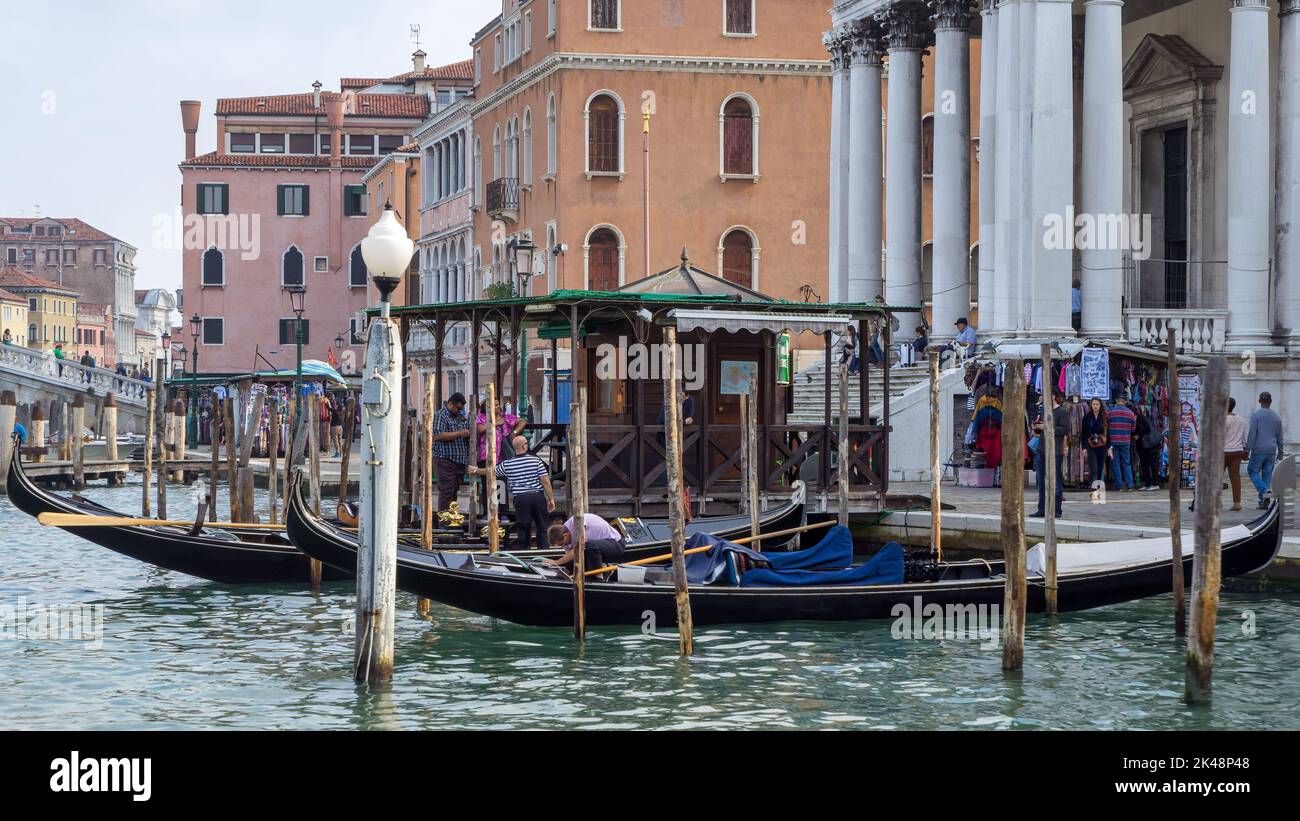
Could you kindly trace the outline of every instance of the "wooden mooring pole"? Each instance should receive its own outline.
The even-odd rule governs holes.
[[[12,436],[14,430],[17,412],[17,400],[14,391],[6,390],[0,393],[0,477],[7,477],[11,460],[15,457],[15,447]]]
[[[1220,529],[1227,405],[1229,397],[1229,383],[1226,360],[1222,355],[1209,358],[1204,389],[1195,489],[1196,515],[1192,586],[1190,630],[1187,635],[1187,650],[1185,670],[1185,698],[1191,704],[1208,704],[1211,700],[1215,634],[1221,580]],[[1175,563],[1181,575],[1182,560]]]
[[[237,489],[237,475],[236,470],[239,424],[235,411],[235,406],[232,392],[228,391],[225,401],[224,420],[228,501],[230,512],[230,522],[242,522],[239,505],[240,495]],[[214,517],[217,512],[213,511]]]
[[[338,501],[341,506],[348,501],[350,461],[350,457],[356,425],[356,398],[350,396],[345,405],[347,415],[344,426],[339,480]]]
[[[166,399],[166,390],[163,388],[153,406],[157,417],[151,421],[155,428],[158,444],[157,479],[157,514],[159,519],[168,519],[167,507],[168,451],[167,423],[170,418],[169,408]]]
[[[44,462],[47,437],[47,423],[46,414],[42,403],[36,402],[32,406],[31,419],[30,444],[34,451],[32,461],[37,463]]]
[[[586,617],[585,608],[585,518],[588,502],[587,498],[585,445],[586,387],[578,387],[576,401],[571,402],[569,427],[567,432],[569,467],[570,512],[574,522],[573,541],[574,559],[573,563],[574,599],[574,636],[580,643],[585,642]],[[670,509],[672,490],[670,486]]]
[[[757,446],[757,401],[751,401],[749,394],[742,394],[740,398],[741,402],[743,467],[743,479],[745,483],[746,510],[749,514],[751,536],[759,535],[761,527],[761,513],[758,488],[759,458]]]
[[[838,371],[838,386],[839,414],[837,432],[838,457],[837,490],[838,523],[847,528],[849,524],[850,505],[849,494],[851,479],[851,471],[849,459],[848,408],[848,383],[849,379],[846,364],[840,364]]]
[[[84,438],[83,433],[85,425],[85,397],[81,394],[77,394],[73,400],[70,424],[74,486],[79,490],[85,488]]]
[[[102,409],[103,417],[103,429],[105,441],[105,460],[111,462],[116,462],[118,458],[117,438],[118,426],[118,407],[113,393],[108,393],[105,398]]]
[[[278,452],[280,435],[280,420],[278,399],[268,396],[269,407],[267,452],[268,456],[268,523],[273,524],[279,523],[277,514],[278,502],[277,484],[278,480]]]
[[[670,543],[681,656],[693,656],[693,624],[684,556],[685,522],[681,491],[682,485],[682,405],[680,380],[678,372],[676,327],[664,328],[665,341],[664,364],[666,372],[664,393],[667,453],[667,472]]]
[[[435,514],[433,499],[433,452],[432,445],[434,416],[436,412],[434,397],[436,380],[432,374],[425,374],[425,392],[423,406],[421,460],[422,498],[421,507],[421,544],[424,550],[433,550],[432,534]],[[417,604],[419,614],[428,614],[432,602],[427,598],[421,597]]]
[[[930,413],[930,430],[931,514],[930,520],[931,540],[931,556],[936,561],[942,561],[941,520],[941,486],[942,482],[940,428],[940,406],[939,375],[940,371],[939,352],[933,349],[928,352]]]
[[[500,535],[499,517],[500,513],[496,495],[497,491],[497,483],[495,471],[499,455],[497,451],[498,427],[499,422],[496,412],[497,395],[496,390],[496,381],[491,381],[488,386],[486,446],[487,459],[485,476],[486,490],[485,494],[489,553],[494,554],[499,551]]]
[[[142,472],[142,495],[141,516],[148,519],[151,515],[150,488],[152,468],[153,430],[153,417],[157,388],[147,389],[146,400],[144,457]]]
[[[1048,614],[1057,614],[1058,608],[1057,557],[1056,511],[1057,463],[1057,446],[1054,421],[1055,401],[1051,372],[1051,344],[1043,343],[1040,349],[1041,365],[1043,377],[1043,425],[1040,443],[1044,467],[1043,476],[1038,478],[1044,483],[1044,500],[1045,590],[1045,609]]]
[[[1001,479],[1002,484],[1001,531],[1005,573],[1002,625],[1003,657],[1002,667],[1006,671],[1019,671],[1023,665],[1023,648],[1027,590],[1024,533],[1025,389],[1023,360],[1011,359],[1006,362],[1003,404]]]
[[[1185,577],[1182,565],[1181,502],[1180,496],[1181,480],[1181,407],[1176,346],[1173,321],[1167,323],[1168,364],[1167,368],[1168,390],[1168,444],[1167,475],[1169,498],[1169,513],[1172,548],[1172,588],[1174,604],[1174,627],[1176,636],[1186,636],[1186,606]]]
[[[209,425],[210,437],[210,449],[209,500],[208,509],[214,518],[217,514],[218,487],[220,480],[220,450],[222,441],[225,435],[224,424],[223,404],[219,396],[213,390],[212,399],[212,414]]]

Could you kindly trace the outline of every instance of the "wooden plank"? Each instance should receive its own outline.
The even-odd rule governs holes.
[[[681,387],[677,370],[677,350],[676,327],[665,327],[665,388],[664,392],[667,453],[667,475],[670,536],[680,652],[683,657],[693,655],[693,627],[684,555],[685,523],[681,489],[681,451],[680,446],[682,419]]]
[[[1166,324],[1166,333],[1168,349],[1167,373],[1168,385],[1168,442],[1167,479],[1168,483],[1170,527],[1172,546],[1172,582],[1175,636],[1186,636],[1186,605],[1185,578],[1182,565],[1181,522],[1181,447],[1180,443],[1181,405],[1179,393],[1178,366],[1173,321]]]
[[[1221,581],[1221,512],[1227,406],[1229,395],[1229,382],[1226,359],[1221,355],[1209,359],[1205,377],[1195,489],[1196,516],[1190,627],[1187,633],[1187,651],[1185,667],[1185,697],[1190,704],[1207,704],[1211,701],[1216,627]],[[1175,563],[1181,574],[1182,560]]]
[[[1024,524],[1025,384],[1022,359],[1007,360],[1003,392],[1001,532],[1005,572],[1002,639],[1003,643],[1003,670],[1010,671],[1022,670],[1027,587]]]

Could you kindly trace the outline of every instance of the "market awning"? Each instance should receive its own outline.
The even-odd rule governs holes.
[[[782,314],[759,311],[737,311],[682,309],[673,309],[667,313],[670,320],[674,320],[680,333],[695,330],[757,333],[764,331],[799,333],[807,330],[819,334],[826,332],[844,333],[848,327],[857,323],[853,317],[839,314],[811,315]]]
[[[306,381],[314,381],[324,379],[343,385],[349,384],[346,379],[334,368],[324,362],[309,359],[302,362],[302,378]],[[283,369],[285,370],[259,372],[254,375],[260,379],[287,379],[291,380],[296,378],[296,369]]]
[[[1157,362],[1166,362],[1168,355],[1165,349],[1143,347],[1116,340],[1083,338],[1065,339],[1003,339],[982,343],[973,358],[984,360],[1004,360],[1009,359],[1038,360],[1041,355],[1041,344],[1053,344],[1052,359],[1074,359],[1084,347],[1103,347],[1116,354],[1146,359]],[[1204,359],[1180,353],[1176,360],[1181,367],[1203,367],[1208,363]]]

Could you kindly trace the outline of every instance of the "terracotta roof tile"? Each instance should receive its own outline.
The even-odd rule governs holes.
[[[70,218],[34,217],[26,218],[0,217],[0,242],[4,238],[3,226],[7,225],[18,231],[28,232],[34,223],[52,220],[62,225],[64,230],[60,236],[42,236],[26,233],[22,236],[22,241],[45,242],[90,241],[121,241],[116,238],[78,219]]]
[[[21,302],[19,303],[27,304],[27,299],[19,296],[7,290],[0,289],[0,301]]]
[[[418,79],[439,79],[473,81],[473,59],[464,60],[440,66],[430,66],[420,71],[411,71],[385,78],[341,78],[339,86],[343,89],[365,88],[384,83],[408,83]]]
[[[178,164],[182,168],[211,167],[292,167],[329,168],[330,157],[326,155],[277,155],[255,154],[219,154],[215,152],[210,152]],[[340,158],[342,167],[346,169],[368,169],[383,158],[379,156],[351,156],[345,155]]]
[[[237,98],[224,98],[217,101],[216,114],[220,116],[229,115],[307,116],[318,115],[322,117],[326,115],[325,106],[315,107],[313,93],[273,95]],[[423,118],[428,115],[429,99],[423,95],[409,94],[354,94],[351,107],[346,110],[346,116],[410,118]]]
[[[0,288],[13,291],[38,289],[59,292],[71,295],[79,295],[79,292],[73,289],[61,286],[54,282],[34,275],[12,266],[0,267]]]

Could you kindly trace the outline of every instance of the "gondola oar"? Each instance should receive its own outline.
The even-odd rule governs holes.
[[[819,523],[753,536],[737,539],[729,542],[730,544],[741,545],[781,536],[791,535],[837,524],[837,520],[829,520]],[[645,565],[669,560],[673,557],[670,553],[661,555],[594,569],[586,572],[585,577],[612,571],[620,567]],[[709,545],[688,550],[682,555],[690,555],[710,550],[715,545]]]
[[[119,527],[130,526],[177,527],[190,528],[194,526],[193,521],[179,521],[119,516],[97,516],[71,513],[43,512],[36,517],[41,525],[60,527]],[[245,523],[220,523],[215,522],[205,525],[210,529],[284,530],[285,525],[276,525]]]

